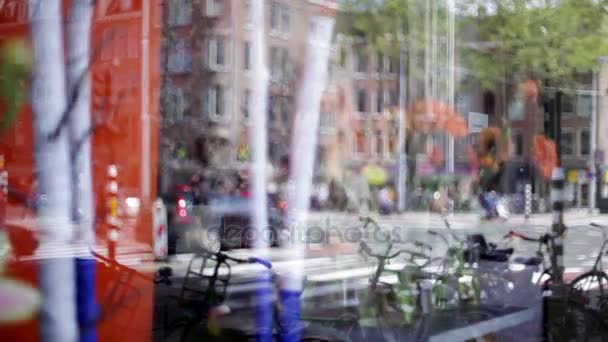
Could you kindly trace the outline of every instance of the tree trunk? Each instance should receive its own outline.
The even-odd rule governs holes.
[[[79,242],[89,245],[93,244],[95,240],[94,221],[94,200],[92,182],[91,157],[91,141],[89,131],[91,127],[90,98],[91,94],[89,73],[90,53],[90,37],[92,17],[94,8],[93,0],[72,0],[70,16],[68,23],[68,60],[67,77],[69,98],[76,94],[75,104],[70,117],[69,128],[69,137],[71,164],[72,219]],[[92,323],[95,319],[96,304],[95,299],[95,259],[90,257],[77,260],[76,267],[77,279],[76,283],[78,314],[79,325],[88,327],[80,335],[80,341],[96,341],[96,332]]]
[[[93,199],[91,165],[91,140],[88,132],[91,126],[90,100],[91,88],[89,74],[87,68],[90,61],[90,36],[93,7],[92,0],[72,0],[71,16],[68,25],[68,59],[67,78],[69,94],[77,93],[78,95],[70,118],[69,129],[70,152],[72,160],[72,220],[79,225],[78,237],[88,243],[92,243],[94,239],[93,220]]]
[[[57,126],[66,107],[65,74],[62,38],[62,0],[29,0],[31,38],[34,55],[32,98],[34,137],[34,152],[39,199],[38,208],[38,224],[40,232],[40,254],[49,247],[62,248],[69,252],[69,246],[72,236],[70,221],[70,211],[71,205],[70,192],[71,184],[68,136],[66,131],[62,130],[56,139],[49,139],[50,134]],[[42,259],[39,266],[39,279],[43,300],[40,316],[41,333],[42,341],[72,342],[77,340],[77,333],[74,281],[74,260],[66,253],[65,257]]]

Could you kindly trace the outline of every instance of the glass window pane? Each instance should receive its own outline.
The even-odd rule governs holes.
[[[590,117],[592,113],[592,96],[588,95],[578,95],[577,100],[577,115],[588,117]]]
[[[580,134],[580,155],[586,156],[590,154],[591,139],[589,130],[582,130]]]
[[[573,155],[574,153],[574,134],[571,132],[562,132],[561,135],[561,151],[563,155]]]

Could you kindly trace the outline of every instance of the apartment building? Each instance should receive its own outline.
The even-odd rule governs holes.
[[[163,110],[163,137],[168,148],[172,142],[177,142],[186,147],[190,158],[208,166],[216,168],[238,169],[246,167],[248,159],[249,103],[251,99],[251,36],[252,30],[250,0],[166,0],[165,5]],[[337,7],[337,1],[299,0],[274,0],[265,2],[265,10],[267,55],[270,74],[270,85],[268,102],[269,152],[270,161],[276,164],[282,156],[289,153],[294,111],[294,95],[297,90],[299,73],[305,62],[309,20],[311,16],[321,12],[325,6]]]

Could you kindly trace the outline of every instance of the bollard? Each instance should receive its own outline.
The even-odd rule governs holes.
[[[108,227],[108,258],[115,261],[116,255],[116,246],[119,236],[119,226],[118,203],[118,183],[116,179],[118,175],[118,171],[116,165],[110,165],[107,172],[108,180],[108,185],[107,189],[108,193],[108,214],[106,218],[106,222]]]
[[[552,213],[552,256],[553,260],[552,264],[558,268],[552,272],[553,281],[557,283],[561,281],[564,269],[563,256],[564,252],[563,245],[563,237],[566,230],[564,223],[564,194],[565,178],[563,169],[561,167],[557,167],[553,170],[552,179],[552,185],[550,194]]]
[[[529,183],[525,185],[525,189],[524,193],[525,197],[525,216],[526,222],[530,217],[532,209],[532,190],[531,183],[530,185]]]

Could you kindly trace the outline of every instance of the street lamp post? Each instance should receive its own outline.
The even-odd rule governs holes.
[[[406,76],[407,58],[407,49],[402,45],[400,56],[400,67],[399,90],[399,96],[398,127],[398,182],[398,211],[401,212],[405,211],[407,203],[406,204],[407,182],[407,169],[406,164],[407,160],[406,141],[406,128],[407,122],[405,117],[406,113],[405,108],[407,104],[407,80]]]
[[[601,56],[598,60],[598,70],[593,73],[592,87],[594,91],[592,98],[592,107],[590,127],[590,144],[589,165],[591,169],[592,176],[589,180],[588,202],[589,206],[589,213],[594,213],[596,206],[597,180],[598,168],[596,164],[596,155],[598,148],[598,114],[599,108],[598,104],[599,88],[599,78],[598,74],[601,70],[604,63],[608,60],[608,56]]]

